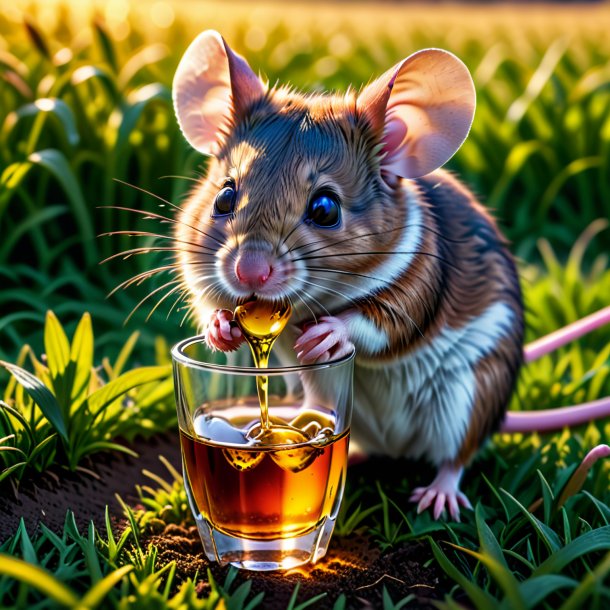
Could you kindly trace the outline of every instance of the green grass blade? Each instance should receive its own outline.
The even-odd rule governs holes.
[[[336,600],[333,606],[332,610],[346,610],[346,598],[345,594],[342,593]]]
[[[27,236],[30,231],[35,228],[42,225],[51,224],[53,220],[65,214],[68,210],[66,206],[62,205],[49,206],[30,215],[13,230],[10,235],[3,236],[2,248],[0,248],[0,261],[4,261],[9,259],[9,255],[12,253],[22,237]]]
[[[134,569],[134,565],[126,565],[110,573],[95,585],[85,594],[80,603],[85,608],[93,609],[99,606],[104,601],[108,594],[123,578],[123,577]]]
[[[18,381],[38,406],[43,414],[50,423],[65,442],[68,442],[68,434],[60,406],[55,397],[47,387],[38,379],[33,375],[20,367],[4,361],[0,361],[0,365],[5,367]]]
[[[587,553],[599,551],[610,550],[610,526],[603,526],[603,527],[584,533],[562,548],[558,550],[537,567],[532,576],[540,576],[548,574],[555,574],[561,572],[563,568],[576,559]]]
[[[505,490],[501,489],[502,492],[518,507],[521,512],[531,524],[540,539],[548,549],[550,553],[554,553],[561,548],[561,542],[557,534],[550,528],[538,519],[531,513],[513,496]]]
[[[548,574],[543,576],[530,577],[525,581],[519,584],[521,596],[528,602],[528,607],[533,608],[539,604],[549,595],[563,588],[574,589],[579,583],[574,579],[558,574]]]
[[[63,606],[74,607],[78,604],[79,599],[72,590],[59,581],[45,569],[32,565],[25,561],[4,554],[0,554],[0,574],[6,575],[30,586],[56,602]]]
[[[484,565],[503,590],[511,610],[526,610],[527,606],[526,602],[519,590],[519,583],[505,562],[501,563],[487,553],[481,553],[455,545],[451,545],[456,548],[474,557]]]
[[[106,61],[112,69],[115,74],[118,70],[118,66],[113,42],[102,22],[98,18],[93,23],[95,32],[101,47],[103,55]]]
[[[594,569],[587,573],[579,585],[565,602],[560,606],[559,610],[580,610],[586,607],[584,603],[590,596],[594,590],[598,588],[610,571],[610,553],[608,553],[601,562],[598,563]]]
[[[91,394],[88,399],[89,408],[92,413],[97,414],[107,407],[113,402],[132,389],[142,385],[167,378],[171,372],[171,368],[166,366],[158,367],[144,367],[126,372],[116,379],[111,381]]]
[[[594,496],[585,490],[583,494],[589,498],[594,505],[598,511],[601,517],[606,525],[610,525],[610,507],[599,500]]]
[[[483,511],[483,506],[479,503],[478,503],[475,510],[475,518],[479,540],[482,550],[496,561],[503,569],[507,570],[509,569],[507,564],[501,547],[491,529],[484,520]]]
[[[80,141],[80,135],[78,131],[74,115],[71,109],[63,100],[56,98],[40,98],[34,102],[20,107],[15,114],[15,123],[25,117],[38,117],[50,114],[56,117],[60,124],[62,129],[62,133],[66,138],[71,147],[76,147]]]
[[[89,386],[93,366],[94,348],[94,339],[92,327],[91,316],[86,312],[82,317],[76,329],[70,348],[70,360],[74,365],[74,380],[71,395],[72,411],[75,411],[85,399]]]
[[[497,610],[497,603],[485,590],[479,587],[466,576],[458,570],[432,538],[428,538],[431,545],[434,556],[441,567],[465,592],[478,610]]]
[[[87,265],[91,266],[98,262],[95,252],[95,240],[91,215],[81,189],[79,181],[66,158],[58,149],[46,149],[30,154],[28,158],[30,162],[45,168],[54,176],[61,185],[71,205],[73,213],[80,230],[83,243],[83,251]]]
[[[70,360],[70,345],[64,330],[56,316],[52,311],[47,311],[44,330],[44,338],[45,350],[47,357],[47,364],[53,378],[55,378],[63,374]]]
[[[129,337],[121,349],[112,369],[113,379],[118,377],[122,373],[127,361],[132,353],[135,346],[140,335],[140,331],[134,331]]]

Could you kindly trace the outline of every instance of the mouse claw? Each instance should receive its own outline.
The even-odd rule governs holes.
[[[297,340],[294,347],[297,353],[298,360],[303,364],[321,363],[340,358],[350,353],[355,348],[350,340],[346,324],[339,317],[326,316],[319,319],[318,323],[307,327]]]
[[[210,349],[226,352],[233,351],[239,348],[244,339],[243,335],[241,331],[234,321],[233,314],[230,310],[217,309],[211,314],[205,334],[205,339],[207,344]]]
[[[464,468],[446,465],[440,469],[433,482],[428,486],[415,488],[410,497],[410,502],[417,502],[417,513],[419,514],[432,506],[433,519],[438,520],[446,509],[453,521],[460,522],[460,506],[465,508],[472,509],[472,505],[468,499],[459,489],[459,482]]]

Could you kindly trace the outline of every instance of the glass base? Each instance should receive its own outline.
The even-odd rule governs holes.
[[[235,537],[219,532],[205,519],[197,514],[196,521],[206,556],[209,560],[218,562],[222,564],[230,564],[239,568],[257,571],[288,570],[307,563],[314,563],[323,557],[326,553],[335,522],[328,518],[313,530],[303,535],[286,539],[256,540]]]
[[[315,563],[326,554],[335,523],[338,507],[315,528],[305,534],[285,539],[257,540],[236,537],[220,532],[206,519],[199,513],[193,498],[186,472],[184,482],[189,504],[194,516],[207,559],[223,564],[230,564],[239,568],[258,571],[288,570],[309,563]]]

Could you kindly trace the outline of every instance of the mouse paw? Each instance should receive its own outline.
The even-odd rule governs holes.
[[[468,499],[459,489],[459,483],[464,468],[447,465],[444,465],[439,471],[433,482],[429,485],[425,487],[418,487],[412,493],[410,501],[418,503],[417,508],[417,513],[419,514],[433,505],[433,517],[437,521],[447,507],[452,520],[460,522],[460,506],[467,508],[472,509],[472,505]]]
[[[242,332],[233,322],[233,314],[230,310],[218,309],[211,314],[205,334],[205,339],[207,344],[211,349],[225,352],[237,350],[244,340]]]
[[[339,317],[326,316],[319,319],[318,323],[308,327],[297,340],[294,347],[297,353],[298,360],[303,364],[321,363],[346,356],[354,347],[350,340],[347,326]]]

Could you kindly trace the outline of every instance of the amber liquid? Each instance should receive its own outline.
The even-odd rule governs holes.
[[[227,535],[256,540],[284,539],[302,535],[314,529],[330,514],[336,510],[334,504],[340,496],[346,470],[349,436],[348,431],[338,435],[329,434],[330,427],[319,421],[312,423],[303,427],[320,431],[310,442],[278,447],[255,442],[247,445],[227,447],[200,437],[194,438],[181,430],[181,443],[186,472],[194,500],[200,513],[214,528]],[[249,425],[242,430],[245,436]],[[237,430],[239,424],[231,422]]]
[[[246,408],[247,415],[231,416],[231,408],[224,410],[225,417],[196,414],[193,421],[196,438],[181,430],[181,443],[188,482],[199,513],[217,530],[228,535],[255,540],[285,539],[305,534],[316,528],[335,509],[334,504],[341,494],[347,460],[349,432],[334,434],[335,422],[323,411],[284,406],[279,411],[285,415],[269,417],[268,375],[258,375],[257,380],[258,404]],[[267,368],[271,348],[291,317],[290,305],[275,305],[253,299],[236,308],[234,316],[250,347],[257,368]]]

